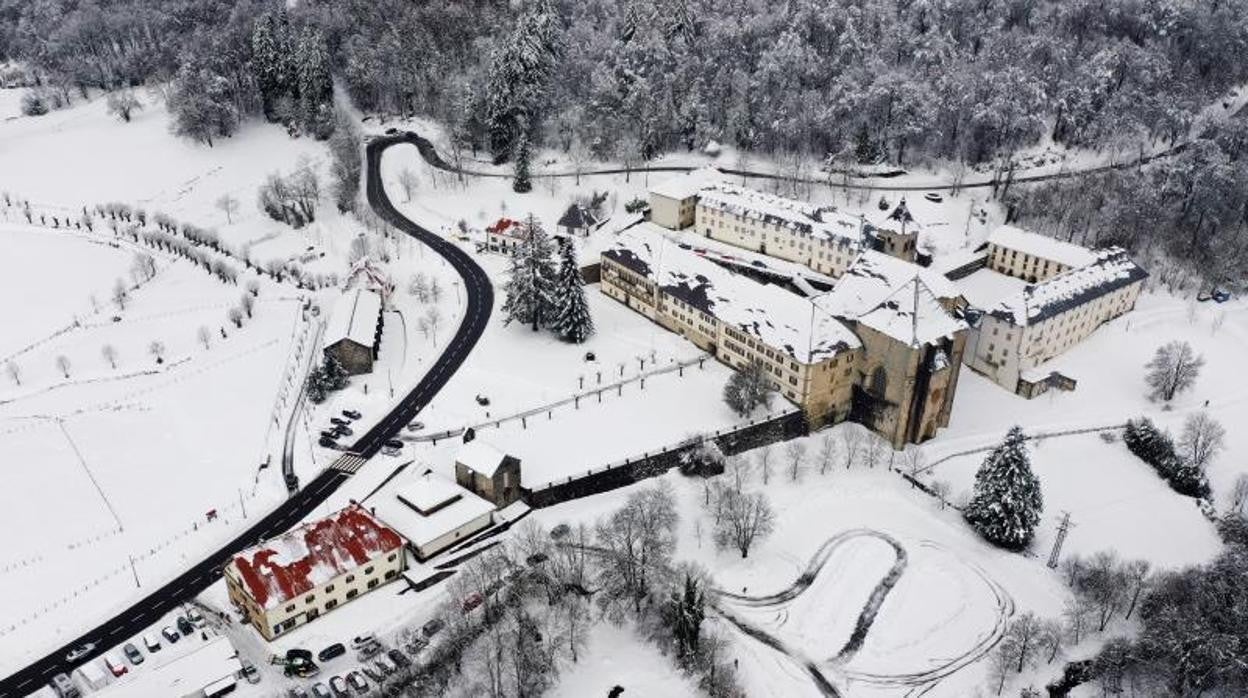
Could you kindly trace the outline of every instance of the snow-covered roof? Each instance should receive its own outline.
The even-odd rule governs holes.
[[[496,508],[490,502],[462,487],[446,476],[429,471],[419,475],[400,476],[386,485],[369,500],[378,517],[400,532],[417,547],[422,547],[442,536],[488,516]]]
[[[558,227],[563,227],[575,229],[587,229],[596,226],[599,222],[594,214],[584,205],[577,203],[572,203],[565,211],[557,223]]]
[[[822,310],[835,316],[856,321],[914,347],[947,336],[966,328],[966,324],[946,310],[940,301],[958,298],[961,294],[954,284],[938,272],[874,251],[864,251],[854,262],[831,291],[816,297],[815,302]]]
[[[858,337],[839,320],[814,311],[809,301],[776,286],[762,284],[732,272],[674,243],[665,236],[665,230],[647,221],[622,232],[603,256],[655,282],[666,294],[706,313],[803,363],[814,363],[861,346]]]
[[[358,505],[353,504],[321,520],[306,523],[282,535],[237,554],[231,562],[252,598],[263,608],[270,609],[401,547],[404,542],[398,533],[373,517]]]
[[[503,452],[479,438],[475,439],[465,444],[457,451],[455,459],[457,463],[462,464],[472,470],[488,477],[492,477],[502,463],[505,457]]]
[[[723,175],[719,170],[708,166],[666,179],[656,184],[649,189],[650,193],[676,200],[684,200],[697,195],[703,188],[723,181]]]
[[[1044,259],[1054,261],[1072,268],[1082,267],[1091,264],[1096,258],[1095,253],[1081,246],[1066,242],[1047,236],[1029,232],[1013,226],[1002,226],[993,231],[988,238],[988,242],[1007,249],[1014,250]]]
[[[1146,278],[1148,273],[1133,262],[1122,248],[1111,248],[1094,254],[1094,261],[1086,266],[1070,270],[1041,282],[1029,285],[1020,292],[1004,299],[988,310],[988,314],[1019,326],[1033,325],[1059,314]]]
[[[361,287],[346,290],[336,301],[325,329],[324,343],[327,347],[346,339],[367,347],[372,347],[375,339],[378,317],[382,307],[381,298],[377,293]]]
[[[833,206],[820,206],[726,183],[721,183],[704,188],[699,194],[699,206],[714,210],[726,211],[738,216],[780,226],[805,236],[827,240],[839,244],[860,245],[863,241],[865,222],[862,217],[846,213]]]
[[[231,682],[241,669],[237,651],[227,636],[216,636],[190,651],[172,658],[157,666],[149,666],[140,671],[127,673],[128,680],[121,680],[93,694],[102,697],[155,696],[184,697],[204,695],[204,689],[215,684]],[[156,662],[166,658],[166,653],[176,653],[181,648],[171,645],[160,654],[149,655],[149,661]]]

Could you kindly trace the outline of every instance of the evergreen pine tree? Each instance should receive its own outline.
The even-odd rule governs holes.
[[[578,344],[584,342],[594,331],[579,266],[576,260],[573,242],[568,238],[559,238],[561,262],[554,288],[555,316],[552,323],[555,331],[563,340]]]
[[[513,183],[513,191],[520,193],[526,193],[532,190],[530,175],[530,148],[529,139],[527,133],[522,133],[518,142],[515,165],[515,177]]]
[[[328,53],[322,36],[319,31],[309,27],[302,32],[295,50],[295,63],[299,100],[299,117],[303,129],[319,138],[326,138],[332,131],[332,78],[330,73]]]
[[[505,300],[502,308],[506,316],[505,325],[515,321],[531,325],[533,332],[553,319],[553,294],[554,270],[551,258],[552,250],[552,240],[531,214],[520,227],[521,243],[513,249],[507,279],[504,286]]]
[[[329,391],[336,391],[345,388],[348,382],[349,375],[345,369],[337,359],[331,356],[327,356],[322,371],[326,388]]]
[[[684,661],[697,655],[699,646],[700,628],[705,616],[705,596],[698,588],[698,581],[686,573],[683,593],[673,592],[665,610],[666,620],[672,631],[677,647],[678,656]]]
[[[256,20],[251,37],[252,59],[252,68],[261,94],[264,116],[272,121],[273,115],[273,107],[283,90],[280,62],[283,59],[279,56],[273,18],[270,14],[265,13]]]
[[[1021,550],[1031,542],[1043,508],[1043,502],[1038,479],[1031,470],[1022,430],[1016,425],[1008,433],[1003,443],[996,447],[984,462],[976,476],[973,498],[963,514],[968,522],[988,540],[998,546],[1013,550]]]
[[[319,404],[325,401],[328,393],[326,388],[324,371],[321,366],[314,366],[308,374],[306,381],[307,397],[315,404]]]

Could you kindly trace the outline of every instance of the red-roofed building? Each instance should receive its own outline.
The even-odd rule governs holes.
[[[487,249],[492,252],[497,252],[505,254],[510,254],[514,248],[518,246],[523,239],[521,235],[522,227],[520,222],[510,218],[502,218],[485,228],[487,240]]]
[[[356,503],[321,520],[306,523],[278,537],[238,554],[227,564],[224,573],[230,598],[264,637],[270,640],[400,576],[406,567],[403,538]]]

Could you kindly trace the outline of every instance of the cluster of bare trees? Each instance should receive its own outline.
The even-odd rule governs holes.
[[[417,321],[418,328],[426,339],[432,338],[436,347],[437,339],[437,332],[443,318],[437,304],[444,294],[444,290],[436,276],[428,276],[423,272],[417,272],[409,279],[408,292],[421,303],[428,305],[423,310]]]
[[[284,176],[276,172],[269,175],[258,191],[258,203],[261,210],[273,219],[288,224],[295,228],[300,228],[314,221],[320,196],[320,186],[319,179],[310,162],[304,158],[292,173]]]
[[[740,697],[722,641],[701,625],[706,581],[700,572],[677,564],[673,559],[678,512],[670,486],[661,484],[632,493],[621,507],[591,526],[561,524],[549,530],[531,520],[521,523],[509,541],[467,562],[450,582],[450,599],[438,615],[446,624],[434,648],[417,665],[393,677],[383,689],[390,695],[437,696],[460,694],[504,698],[539,695],[554,685],[562,666],[581,661],[591,625],[602,622],[632,625],[640,638],[658,643],[699,679],[703,689],[716,698]]]

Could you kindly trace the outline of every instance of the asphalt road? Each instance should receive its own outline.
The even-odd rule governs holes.
[[[196,596],[218,579],[225,564],[237,552],[292,528],[335,492],[351,475],[332,468],[326,469],[287,500],[220,549],[109,620],[0,681],[0,698],[24,696],[46,685],[55,674],[70,671],[145,630],[162,616]],[[442,388],[468,356],[486,326],[493,307],[493,289],[484,271],[458,246],[408,220],[396,210],[383,190],[380,169],[381,155],[387,146],[406,141],[427,149],[428,142],[414,134],[394,134],[371,141],[366,148],[366,187],[368,202],[376,213],[400,230],[416,238],[447,260],[463,280],[466,299],[465,316],[452,340],[418,385],[392,410],[348,449],[366,459],[379,452],[386,440],[394,437]],[[65,657],[72,648],[94,641],[95,649],[75,662],[66,662]]]

